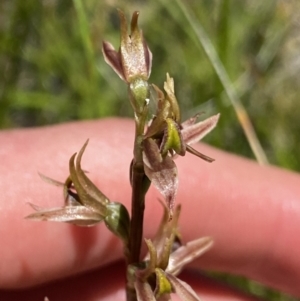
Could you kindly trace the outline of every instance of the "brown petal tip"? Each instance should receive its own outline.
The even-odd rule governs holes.
[[[131,23],[131,32],[133,32],[138,29],[138,23],[139,11],[135,11],[132,16]]]

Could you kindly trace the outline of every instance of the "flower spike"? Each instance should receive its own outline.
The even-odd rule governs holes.
[[[104,195],[90,179],[87,173],[81,166],[81,160],[88,143],[88,139],[78,153],[74,153],[69,160],[69,175],[63,183],[39,174],[42,179],[56,186],[62,186],[64,201],[63,207],[45,209],[29,203],[35,212],[25,218],[33,220],[62,222],[74,224],[78,226],[93,226],[102,221],[112,233],[122,240],[127,270],[126,297],[127,301],[171,301],[171,295],[176,294],[183,301],[200,301],[199,297],[188,284],[176,277],[185,266],[208,250],[213,245],[213,240],[207,236],[186,243],[182,242],[179,227],[180,205],[175,206],[175,200],[178,188],[178,174],[176,165],[174,161],[177,155],[183,156],[189,152],[209,162],[215,161],[190,146],[199,141],[215,127],[219,118],[218,114],[197,123],[198,114],[184,122],[181,121],[181,113],[175,93],[174,79],[167,73],[162,91],[156,85],[148,83],[152,65],[152,54],[138,25],[139,12],[135,11],[132,15],[129,29],[125,14],[118,9],[120,24],[120,45],[117,51],[110,42],[103,41],[102,51],[106,62],[127,85],[129,98],[134,112],[135,130],[133,149],[133,157],[130,167],[130,183],[132,188],[131,209],[131,217],[123,204],[112,201]],[[154,239],[144,239],[149,253],[140,261],[143,238],[144,211],[146,202],[146,195],[151,183],[163,195],[163,216]],[[152,107],[149,102],[153,100],[156,107],[155,112],[151,112]],[[122,144],[118,153],[122,154]],[[149,121],[149,114],[154,113]]]

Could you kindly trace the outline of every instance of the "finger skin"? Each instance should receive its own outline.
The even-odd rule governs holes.
[[[83,156],[82,165],[84,169],[89,171],[88,175],[111,200],[122,202],[129,208],[130,194],[130,186],[128,180],[128,167],[132,157],[132,149],[134,126],[131,120],[107,119],[107,120],[66,124],[42,128],[7,131],[0,133],[1,148],[0,153],[1,164],[0,169],[0,235],[1,239],[0,258],[0,288],[12,288],[30,286],[60,278],[107,264],[116,260],[122,256],[122,247],[119,241],[109,233],[103,224],[92,228],[81,228],[66,224],[28,221],[23,218],[33,211],[25,202],[30,202],[43,207],[61,206],[63,202],[61,189],[43,182],[38,175],[38,171],[52,178],[63,181],[68,176],[68,161],[72,154],[79,151],[86,139],[90,137],[90,142]],[[194,266],[245,275],[271,286],[295,295],[300,296],[300,258],[297,253],[300,246],[300,178],[297,174],[273,167],[261,167],[253,162],[199,143],[198,150],[217,160],[210,164],[189,154],[176,160],[180,180],[177,203],[182,203],[183,207],[180,223],[183,240],[187,241],[205,235],[212,236],[215,243],[213,249],[196,261]],[[152,187],[146,200],[145,238],[153,237],[162,212],[160,204],[156,200],[159,195]]]

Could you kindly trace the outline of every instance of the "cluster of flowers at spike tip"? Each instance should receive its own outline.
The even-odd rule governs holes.
[[[102,221],[104,221],[105,224],[110,231],[122,239],[127,246],[129,235],[129,226],[130,220],[128,212],[125,206],[120,203],[110,201],[92,182],[87,176],[85,171],[82,170],[81,165],[82,156],[88,143],[88,139],[77,155],[76,153],[69,159],[69,168],[70,174],[64,184],[40,174],[41,178],[46,181],[57,186],[63,186],[64,197],[65,203],[63,207],[49,208],[51,209],[42,208],[30,203],[28,204],[36,211],[26,217],[28,219],[42,221],[47,221],[64,222],[74,224],[78,226],[93,226]]]
[[[167,78],[164,84],[165,95],[157,86],[153,85],[156,94],[157,110],[156,114],[152,119],[144,135],[143,148],[143,153],[144,169],[147,176],[164,197],[168,206],[171,220],[178,184],[177,169],[173,159],[176,154],[184,156],[187,151],[209,162],[213,162],[214,160],[191,147],[191,144],[199,141],[215,127],[218,121],[220,114],[215,115],[208,118],[203,121],[196,123],[199,113],[181,124],[180,120],[180,111],[174,91],[174,80],[167,73]]]
[[[200,301],[199,297],[187,283],[177,278],[177,276],[181,271],[185,265],[189,263],[204,253],[212,246],[213,242],[210,237],[203,237],[189,242],[185,245],[181,244],[178,228],[178,222],[180,211],[180,206],[177,206],[172,221],[168,221],[168,210],[165,206],[164,215],[157,233],[153,241],[145,239],[149,251],[141,267],[130,266],[128,273],[128,285],[134,289],[136,293],[138,301],[167,301],[171,300],[170,293],[175,293],[184,301]]]

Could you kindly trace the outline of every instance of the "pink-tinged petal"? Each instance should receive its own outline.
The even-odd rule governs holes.
[[[212,238],[208,237],[204,237],[189,242],[185,245],[180,247],[170,255],[169,264],[166,270],[169,273],[173,275],[177,275],[181,271],[184,266],[191,262],[211,248],[213,244],[213,242]]]
[[[189,145],[197,142],[203,138],[205,136],[211,131],[214,129],[219,119],[220,115],[221,114],[217,114],[202,121],[188,126],[184,126],[181,132],[183,137],[184,142]]]
[[[168,155],[164,158],[160,155],[159,149],[156,143],[153,139],[149,138],[144,141],[144,150],[143,155],[144,165],[144,169],[147,176],[158,190],[165,198],[166,203],[169,210],[169,217],[171,220],[173,213],[173,209],[178,187],[178,177],[177,168],[175,164],[172,159]]]
[[[102,47],[102,51],[104,58],[105,62],[115,71],[122,80],[126,81],[122,64],[120,53],[116,51],[112,44],[108,42],[104,41]]]
[[[147,282],[143,282],[138,279],[137,279],[134,284],[135,290],[136,290],[137,300],[140,301],[156,301],[156,299],[152,290],[150,286]]]
[[[153,184],[159,191],[164,197],[169,209],[169,219],[172,219],[173,213],[173,209],[178,187],[178,180],[177,169],[175,163],[172,161],[175,167],[171,168],[163,169],[163,170],[155,172],[147,167],[145,165],[145,172],[148,177],[149,177]]]
[[[179,296],[182,301],[200,301],[200,299],[195,292],[191,287],[191,286],[187,284],[187,283],[168,273],[166,273],[166,276],[169,281],[171,284],[175,293]]]
[[[86,207],[82,206],[68,206],[57,208],[44,209],[33,204],[29,203],[29,204],[36,212],[29,215],[25,218],[28,219],[42,221],[65,222],[74,224],[78,226],[92,226],[102,221],[104,219],[100,215]]]

